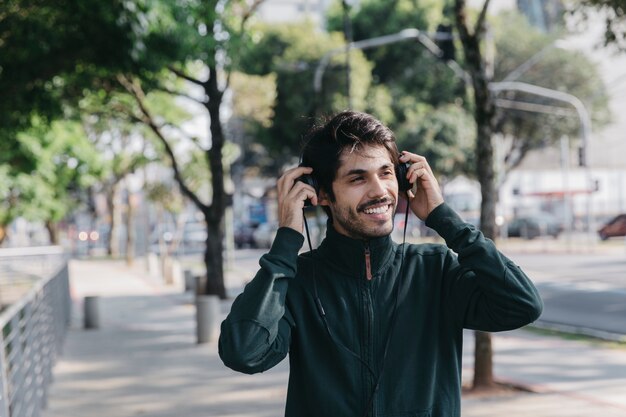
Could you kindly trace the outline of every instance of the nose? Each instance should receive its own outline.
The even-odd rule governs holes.
[[[368,197],[374,199],[383,197],[387,194],[387,190],[383,181],[379,177],[375,176],[370,182],[370,186],[368,190]]]

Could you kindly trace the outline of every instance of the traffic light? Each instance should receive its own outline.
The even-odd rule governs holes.
[[[455,60],[455,51],[452,25],[448,24],[439,24],[437,28],[435,42],[442,52],[440,58],[444,61]]]

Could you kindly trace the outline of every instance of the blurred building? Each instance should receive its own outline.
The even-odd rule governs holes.
[[[608,91],[611,122],[606,126],[592,126],[586,159],[587,167],[582,167],[576,148],[581,138],[569,137],[571,144],[568,152],[556,146],[531,152],[518,169],[511,174],[501,189],[500,201],[502,214],[509,218],[525,211],[548,211],[567,220],[568,211],[574,227],[585,227],[588,219],[593,230],[605,220],[617,214],[626,212],[626,158],[626,119],[622,110],[626,105],[626,56],[603,46],[604,18],[598,13],[592,13],[583,32],[570,34],[562,39],[568,47],[585,53],[597,66]],[[543,1],[519,0],[518,5],[536,26],[550,29],[551,13],[558,9],[558,5],[550,5]]]
[[[255,16],[260,20],[273,23],[290,23],[306,19],[310,20],[321,26],[324,24],[325,16],[325,11],[332,0],[266,0],[259,8]]]
[[[562,0],[517,0],[517,7],[520,12],[525,15],[530,23],[535,27],[546,33],[553,31],[562,24],[564,8]]]

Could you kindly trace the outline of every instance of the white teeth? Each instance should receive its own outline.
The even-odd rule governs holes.
[[[365,209],[364,212],[367,214],[380,214],[385,213],[388,209],[389,206],[381,206],[381,207]]]

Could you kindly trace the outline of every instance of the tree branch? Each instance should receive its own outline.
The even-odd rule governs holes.
[[[156,89],[163,92],[174,95],[182,97],[190,100],[202,105],[206,105],[206,101],[197,99],[185,93],[179,91],[173,90],[163,86],[157,86]]]
[[[180,128],[180,127],[170,123],[165,123],[158,127],[161,129],[165,127],[168,127],[173,129],[177,131],[187,139],[193,143],[197,148],[203,152],[206,152],[206,149],[203,148],[199,141],[197,137],[190,136],[189,134]]]
[[[489,6],[490,0],[485,0],[485,2],[478,18],[475,25],[474,32],[475,34],[481,32],[486,18],[487,10]]]
[[[197,85],[204,87],[205,83],[204,82],[197,79],[188,75],[182,71],[175,68],[171,66],[168,66],[168,69],[177,76]]]
[[[153,132],[162,143],[171,162],[175,178],[179,185],[183,194],[192,200],[199,208],[204,209],[208,208],[190,188],[186,184],[182,176],[174,153],[172,148],[167,140],[164,136],[160,128],[155,122],[150,112],[145,105],[145,94],[139,84],[130,80],[123,75],[118,75],[117,79],[126,90],[136,101],[144,118],[144,122]]]
[[[454,7],[457,25],[457,29],[459,32],[460,39],[464,45],[467,44],[467,41],[471,36],[468,29],[467,20],[466,9],[465,11],[466,5],[464,0],[456,0]]]
[[[245,31],[244,30],[245,25],[248,20],[256,11],[265,0],[255,0],[251,5],[248,10],[244,13],[242,17],[242,21],[240,27],[241,32]]]

